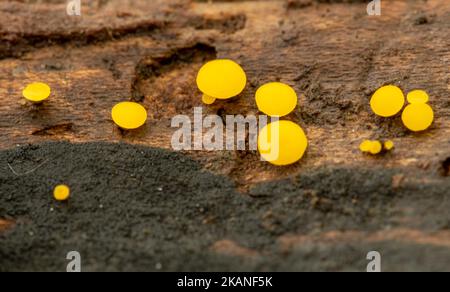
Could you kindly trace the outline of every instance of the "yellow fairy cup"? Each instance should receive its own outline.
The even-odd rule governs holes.
[[[429,96],[425,91],[421,90],[415,90],[408,93],[407,98],[408,102],[411,104],[425,104],[429,102]]]
[[[383,149],[383,146],[381,142],[379,141],[364,140],[360,145],[360,151],[364,153],[369,153],[373,155],[376,155],[381,153]]]
[[[372,144],[372,141],[368,140],[364,140],[360,145],[360,151],[363,152],[369,152],[371,148]]]
[[[401,111],[405,103],[405,98],[403,93],[401,89],[395,86],[390,85],[382,87],[375,92],[371,99],[370,104],[373,112],[379,116],[384,117],[391,117],[395,115]]]
[[[217,99],[207,95],[203,95],[202,98],[202,102],[207,105],[209,105],[213,104],[216,100]]]
[[[48,85],[44,83],[36,82],[37,83],[32,83],[26,86],[22,93],[24,98],[31,102],[36,103],[40,103],[47,99],[50,95],[51,93],[51,89]]]
[[[382,142],[376,141],[372,141],[370,150],[369,151],[371,154],[376,155],[380,153],[381,153],[381,152],[383,148],[382,144],[380,143]]]
[[[136,129],[144,125],[147,119],[147,112],[145,108],[141,105],[137,103],[133,102],[121,102],[113,107],[112,112],[112,118],[115,123],[122,129],[129,130]]]
[[[384,145],[384,149],[388,151],[392,150],[393,148],[394,150],[395,145],[393,141],[391,140],[387,140],[389,141],[385,141]]]
[[[404,111],[402,115],[402,120],[405,126],[410,130],[416,132],[423,131],[429,128],[432,124],[434,120],[434,112],[432,108],[428,104],[422,103],[415,103],[407,106]]]
[[[290,121],[276,121],[264,127],[260,132],[258,138],[258,149],[263,159],[277,166],[283,166],[292,164],[300,160],[304,155],[308,145],[307,138],[302,128],[298,125]]]
[[[280,117],[285,116],[292,112],[297,105],[298,99],[297,95],[294,89],[288,85],[282,83],[276,82],[272,82],[264,85],[257,90],[256,95],[256,103],[260,111],[269,116],[276,117]]]
[[[56,186],[53,193],[54,195],[55,200],[60,201],[65,201],[69,199],[70,195],[70,189],[68,186],[64,185],[60,185]]]
[[[427,104],[429,101],[429,95],[425,91],[421,90],[414,90],[409,93],[407,97],[409,104],[403,112],[402,116],[402,120],[405,126],[410,130],[416,132],[423,131],[429,128],[432,124],[434,120],[434,112],[432,107]]]
[[[216,99],[228,99],[239,95],[244,89],[247,82],[247,78],[245,73],[241,66],[232,60],[222,59],[211,61],[205,64],[200,70],[197,77],[197,85],[199,89],[203,94],[202,101],[206,104],[213,104]]]

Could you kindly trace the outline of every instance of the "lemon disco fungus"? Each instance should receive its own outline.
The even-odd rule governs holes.
[[[199,89],[204,95],[202,99],[205,104],[212,104],[217,99],[228,99],[239,95],[244,89],[247,82],[247,78],[245,73],[241,66],[232,60],[222,59],[207,62],[199,71],[197,78],[197,85]]]
[[[363,152],[369,152],[371,148],[372,144],[372,141],[368,140],[364,140],[360,145],[360,147],[359,147],[362,153]]]
[[[386,141],[383,143],[379,141],[375,140],[364,140],[360,145],[360,151],[364,153],[369,153],[375,155],[380,154],[383,150],[388,151],[392,150],[394,147],[394,142],[391,140]]]
[[[421,90],[415,90],[408,93],[407,98],[408,102],[411,104],[424,104],[429,102],[429,96],[425,91]]]
[[[36,83],[32,83],[26,86],[22,93],[24,98],[34,103],[40,103],[47,99],[50,95],[51,93],[51,89],[48,84],[37,82]]]
[[[68,186],[64,185],[59,185],[57,186],[56,186],[53,193],[55,200],[60,201],[65,201],[69,199],[70,195],[70,189]]]
[[[207,105],[209,105],[213,104],[216,100],[216,98],[209,96],[204,94],[202,97],[202,102]]]
[[[389,141],[385,141],[384,145],[384,149],[388,151],[392,150],[393,148],[394,150],[395,145],[393,141],[391,140],[387,140]]]
[[[286,84],[277,82],[273,82],[264,85],[259,88],[256,93],[256,103],[260,111],[267,115],[274,117],[280,117],[285,116],[292,112],[297,105],[298,99],[296,92],[293,88]]]
[[[373,140],[375,141],[369,140],[365,140],[360,144],[360,148],[359,146],[361,152],[368,153],[375,155],[376,155],[382,152],[383,148],[383,146],[381,142],[379,141]]]
[[[112,112],[112,118],[115,123],[121,128],[127,130],[136,129],[144,125],[147,119],[147,112],[145,108],[141,105],[137,103],[133,102],[121,102],[113,107]]]
[[[379,141],[372,141],[371,146],[369,152],[370,153],[374,155],[381,153],[381,152],[383,148],[382,143]]]
[[[283,166],[292,164],[298,161],[303,157],[308,145],[307,138],[302,128],[298,125],[290,121],[278,121],[266,125],[260,132],[258,138],[258,149],[263,159],[274,165]]]
[[[407,106],[403,112],[402,117],[403,124],[410,130],[416,132],[423,131],[429,128],[432,124],[434,120],[434,112],[432,108],[428,104],[420,103],[414,103]]]
[[[395,115],[400,112],[403,107],[405,103],[405,98],[403,93],[401,89],[395,86],[389,85],[388,86],[384,86],[377,90],[372,97],[370,103],[372,109],[375,114],[382,117],[391,117]]]

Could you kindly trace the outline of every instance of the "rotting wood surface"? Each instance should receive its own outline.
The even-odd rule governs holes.
[[[199,1],[132,1],[94,1],[83,9],[83,17],[67,17],[64,6],[50,3],[37,5],[4,1],[0,3],[1,26],[0,107],[1,148],[7,148],[20,144],[51,140],[88,141],[123,141],[171,149],[170,139],[174,129],[170,128],[170,119],[177,114],[193,114],[192,107],[201,105],[200,95],[195,84],[195,76],[202,63],[213,58],[231,58],[242,64],[250,78],[247,88],[240,97],[230,102],[220,102],[204,110],[205,114],[258,114],[253,94],[265,82],[280,80],[293,86],[300,95],[299,106],[289,118],[301,124],[307,132],[310,142],[307,157],[296,166],[280,169],[259,162],[256,153],[193,153],[216,161],[227,160],[218,168],[227,171],[243,184],[252,183],[299,172],[303,169],[329,164],[376,165],[411,167],[425,167],[437,172],[449,154],[449,65],[450,13],[449,0],[430,1],[389,1],[380,17],[368,17],[365,3],[319,4],[309,1],[304,5],[287,4],[283,1],[221,1],[210,4]],[[397,84],[406,92],[418,88],[428,91],[436,114],[436,122],[430,130],[421,134],[411,134],[402,126],[399,118],[379,119],[370,112],[369,103],[370,95],[383,84]],[[137,132],[123,133],[114,126],[109,112],[115,103],[130,99],[141,100],[149,111],[150,119],[146,127]],[[395,155],[373,159],[359,154],[358,145],[365,138],[393,139],[396,143]],[[21,91],[26,84],[38,80],[46,82],[53,88],[52,98],[42,107],[31,106],[22,100]]]
[[[204,114],[259,114],[253,98],[257,88],[267,82],[280,81],[290,84],[299,94],[299,107],[287,118],[300,123],[307,133],[310,144],[306,157],[298,164],[284,168],[277,168],[260,161],[256,152],[192,152],[188,154],[201,161],[207,169],[232,177],[244,191],[256,183],[288,177],[323,166],[404,169],[445,181],[450,173],[450,99],[449,95],[450,35],[450,0],[418,1],[386,1],[380,17],[368,17],[365,1],[285,1],[187,1],[180,0],[134,1],[93,1],[84,7],[82,18],[65,16],[65,5],[45,1],[41,4],[31,4],[8,1],[0,1],[0,133],[0,148],[5,149],[21,144],[63,140],[74,142],[100,141],[125,142],[171,149],[171,118],[178,114],[192,115],[194,106],[201,106],[201,96],[195,85],[195,75],[204,62],[217,58],[231,58],[243,65],[249,78],[248,86],[240,97],[204,108]],[[399,118],[381,119],[370,112],[369,101],[372,93],[385,83],[399,85],[406,93],[414,89],[424,89],[429,93],[436,118],[434,125],[425,133],[413,134],[404,128]],[[430,233],[414,229],[401,229],[354,234],[350,231],[307,235],[285,235],[280,238],[281,243],[289,248],[306,243],[347,242],[359,237],[371,243],[381,239],[449,247],[448,225],[446,230]],[[138,100],[148,109],[150,119],[144,128],[134,132],[121,132],[111,121],[110,110],[118,101]],[[47,83],[54,89],[51,99],[39,108],[23,101],[21,91],[26,84],[39,80]],[[392,154],[376,157],[363,156],[358,149],[361,140],[370,139],[393,139],[397,147]],[[225,241],[214,248],[233,254],[256,254],[231,242]],[[393,189],[400,187],[409,179],[400,174],[392,178]],[[415,217],[406,217],[401,220],[420,220],[415,212]],[[327,204],[319,198],[316,204]]]

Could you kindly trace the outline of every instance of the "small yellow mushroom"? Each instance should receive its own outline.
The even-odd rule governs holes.
[[[121,102],[113,107],[111,115],[114,122],[121,128],[127,130],[136,129],[144,125],[147,119],[147,112],[145,108],[141,105],[137,103],[133,102]]]
[[[400,112],[403,107],[405,103],[405,98],[403,93],[401,89],[395,86],[390,85],[382,87],[375,92],[370,102],[371,107],[374,113],[382,117],[391,117],[395,115]]]
[[[22,93],[24,98],[34,103],[40,103],[47,99],[49,97],[51,93],[51,89],[48,85],[44,83],[36,82],[37,83],[32,83],[26,86]]]
[[[231,60],[223,59],[207,62],[200,70],[197,76],[197,85],[200,91],[204,94],[202,99],[205,104],[212,104],[217,99],[228,99],[239,95],[244,89],[247,82],[247,78],[245,72],[239,64]]]
[[[202,97],[202,102],[207,105],[209,105],[213,104],[216,100],[216,98],[209,96],[204,94]]]
[[[381,152],[383,148],[383,146],[381,142],[379,141],[372,141],[370,150],[369,151],[371,154],[376,155],[380,153],[381,153]]]
[[[274,122],[267,125],[260,131],[258,138],[258,149],[263,159],[277,166],[283,166],[292,164],[298,161],[303,157],[308,145],[308,140],[302,128],[298,125],[290,121],[283,121]]]
[[[383,151],[383,146],[381,142],[379,141],[365,140],[360,144],[360,148],[359,146],[361,152],[368,153],[375,155],[381,153],[382,149]]]
[[[292,112],[297,105],[298,99],[297,95],[294,89],[288,85],[282,83],[276,82],[272,82],[264,85],[259,88],[256,93],[256,103],[260,111],[270,116],[275,117],[280,117],[285,116]]]
[[[402,120],[405,126],[410,130],[416,132],[423,131],[429,128],[432,124],[434,120],[434,112],[432,108],[428,104],[420,103],[414,103],[407,106],[404,111],[402,115]]]
[[[56,186],[53,193],[54,195],[55,200],[60,201],[65,201],[69,199],[70,195],[70,189],[68,186],[64,185],[60,185]]]
[[[368,140],[365,140],[360,144],[360,148],[361,152],[370,152],[371,147],[372,145],[372,141]]]
[[[394,142],[390,140],[389,140],[382,144],[380,141],[364,140],[360,145],[360,151],[365,153],[369,153],[373,155],[375,155],[380,154],[383,150],[383,146],[385,151],[389,151],[393,149],[394,147]]]
[[[408,93],[407,98],[408,102],[411,104],[424,104],[429,102],[429,96],[425,91],[421,90],[415,90]]]
[[[395,145],[393,141],[391,140],[387,140],[389,141],[385,141],[384,145],[384,149],[388,151],[392,150],[393,148],[394,150]]]

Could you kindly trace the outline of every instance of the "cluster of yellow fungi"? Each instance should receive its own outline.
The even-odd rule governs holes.
[[[405,127],[414,132],[418,132],[426,130],[432,125],[434,118],[434,113],[432,108],[428,105],[429,97],[425,91],[421,90],[415,90],[410,92],[407,96],[408,105],[407,105],[402,114],[402,120]],[[382,117],[391,117],[396,115],[404,108],[405,102],[405,98],[401,89],[392,85],[382,87],[375,92],[370,102],[371,107],[374,113]]]
[[[369,153],[373,155],[375,155],[380,154],[383,150],[386,151],[391,151],[395,146],[394,142],[390,140],[386,141],[383,144],[381,141],[375,140],[364,140],[360,145],[360,150],[365,153]]]
[[[258,149],[263,159],[275,165],[280,166],[289,165],[297,162],[303,157],[308,145],[307,138],[302,128],[293,122],[282,120],[278,120],[270,123],[260,130],[258,138]],[[218,99],[229,99],[238,95],[245,89],[247,81],[246,73],[239,64],[231,60],[216,60],[206,63],[200,70],[197,77],[197,85],[199,89],[203,94],[202,100],[204,104],[211,105]],[[270,117],[279,118],[283,117],[291,113],[297,105],[298,99],[297,95],[294,89],[288,85],[278,82],[273,82],[261,86],[257,91],[255,97],[257,106],[260,111]]]
[[[404,126],[411,131],[416,132],[426,131],[432,124],[434,120],[434,112],[430,105],[428,105],[429,97],[425,91],[421,90],[416,90],[409,92],[406,99],[403,92],[399,87],[391,85],[380,87],[374,94],[371,99],[370,104],[372,110],[376,115],[387,118],[395,116],[403,110],[401,117]],[[379,141],[366,141],[361,142],[360,149],[363,152],[374,154],[378,154],[382,152],[383,147]],[[384,144],[384,149],[388,151],[394,148],[394,143],[389,141]],[[406,100],[410,103],[405,107]]]
[[[405,96],[400,88],[392,85],[380,87],[373,95],[370,102],[371,108],[376,115],[387,118],[395,116],[404,108],[402,115],[402,121],[406,128],[415,132],[424,131],[432,125],[434,118],[434,111],[429,104],[429,96],[425,91],[419,90],[411,91],[407,96],[408,104],[405,108]],[[264,160],[278,166],[290,165],[297,162],[303,157],[308,146],[308,141],[304,131],[300,126],[293,122],[285,120],[276,120],[260,130],[258,138],[258,150]],[[239,95],[245,89],[247,82],[247,75],[241,66],[232,60],[222,59],[208,62],[199,71],[197,77],[197,86],[203,94],[202,99],[204,104],[211,105],[217,100],[229,99]],[[262,85],[256,92],[255,99],[259,111],[273,118],[281,118],[291,113],[297,106],[298,98],[294,89],[285,83],[273,82]],[[145,124],[147,120],[147,110],[140,104],[128,101],[116,104],[112,109],[111,113],[112,119],[116,125],[125,130],[137,129]],[[46,100],[51,94],[51,87],[44,83],[36,82],[28,85],[22,92],[25,99],[33,103],[39,104]],[[394,142],[390,140],[383,142],[375,140],[364,140],[360,145],[360,151],[375,155],[394,149]],[[54,190],[54,198],[58,201],[66,201],[70,195],[70,188],[65,185],[58,185]]]

